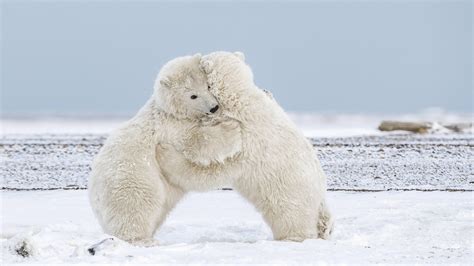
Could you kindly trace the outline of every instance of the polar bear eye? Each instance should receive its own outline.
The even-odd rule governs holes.
[[[197,97],[197,95],[191,95],[190,99],[191,98],[192,99],[196,99]]]
[[[211,88],[208,84],[208,89],[210,89]]]

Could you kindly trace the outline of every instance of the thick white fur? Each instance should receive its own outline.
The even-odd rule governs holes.
[[[188,190],[205,190],[215,188],[228,181],[216,177],[183,181],[182,176],[162,170],[162,165],[167,165],[168,161],[183,160],[191,164],[209,168],[237,155],[241,149],[241,136],[239,123],[232,119],[223,119],[220,113],[210,115],[209,110],[218,103],[213,95],[209,92],[206,75],[199,66],[201,55],[194,55],[175,59],[166,64],[160,72],[156,82],[154,95],[134,117],[110,135],[94,161],[89,182],[89,190],[90,202],[94,212],[105,232],[138,245],[150,246],[157,244],[152,235],[163,222],[169,212]],[[162,147],[170,147],[180,156],[176,158],[157,154]],[[190,95],[197,95],[197,99],[191,99]]]
[[[242,132],[242,150],[237,157],[213,172],[217,175],[221,170],[227,175],[233,177],[232,184],[234,188],[255,205],[271,228],[275,239],[299,241],[310,238],[328,238],[333,228],[332,218],[325,201],[326,183],[325,175],[310,143],[290,120],[281,107],[271,98],[255,86],[251,69],[245,64],[242,53],[216,52],[203,57],[201,61],[211,87],[211,91],[216,97],[223,110],[223,115],[239,121]],[[193,171],[194,178],[200,178],[195,175],[199,171]]]
[[[288,118],[273,98],[254,86],[251,69],[244,63],[243,55],[218,52],[203,58],[199,55],[175,59],[162,68],[155,85],[155,93],[138,114],[110,136],[95,159],[89,183],[90,200],[95,214],[104,230],[108,233],[135,244],[148,246],[156,244],[153,234],[162,223],[169,212],[188,190],[202,191],[227,185],[231,185],[256,206],[272,229],[275,239],[301,241],[308,238],[327,238],[332,229],[332,219],[324,200],[326,187],[325,176],[310,144]],[[209,116],[206,111],[215,105],[217,97],[220,107],[218,114]],[[189,95],[198,94],[199,101],[191,101]],[[207,78],[199,67],[199,63],[208,74]],[[207,89],[208,80],[211,84],[211,95]]]

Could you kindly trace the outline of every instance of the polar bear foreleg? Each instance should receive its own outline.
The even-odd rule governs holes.
[[[200,166],[206,167],[213,163],[223,164],[225,160],[233,157],[241,151],[242,139],[240,125],[237,121],[230,119],[211,125],[202,125],[194,127],[185,138],[184,145],[182,152],[183,156],[189,161]]]

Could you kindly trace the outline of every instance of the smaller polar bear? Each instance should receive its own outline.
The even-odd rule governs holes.
[[[150,246],[158,243],[152,238],[156,230],[163,222],[169,212],[187,191],[211,189],[227,182],[220,178],[184,181],[175,176],[167,176],[161,169],[162,160],[167,160],[171,158],[158,158],[157,153],[161,145],[176,149],[187,162],[205,167],[223,162],[237,154],[241,148],[240,126],[236,121],[220,117],[220,108],[214,96],[209,92],[206,76],[199,66],[201,57],[197,55],[178,58],[171,61],[162,68],[157,79],[153,96],[135,116],[110,135],[94,161],[89,181],[89,197],[92,208],[104,231],[121,239],[137,245]]]
[[[173,123],[169,123],[163,126],[169,130],[161,132],[173,131],[173,136],[163,137],[168,141],[160,141],[159,144],[170,144],[181,152],[186,159],[193,163],[204,166],[214,163],[222,163],[226,159],[236,155],[241,149],[240,127],[237,121],[221,116],[218,103],[214,96],[210,94],[206,76],[199,64],[201,57],[200,53],[190,57],[181,57],[168,62],[161,70],[155,84],[155,99],[160,110],[174,118]]]
[[[224,116],[232,118],[240,123],[242,138],[242,148],[238,156],[229,159],[223,164],[217,164],[204,167],[187,162],[175,149],[160,146],[157,155],[163,158],[162,168],[164,172],[180,176],[183,180],[196,179],[208,180],[222,176],[228,176],[233,188],[250,201],[259,210],[270,227],[276,240],[302,241],[309,238],[328,238],[333,228],[333,221],[325,200],[326,184],[326,177],[310,143],[291,121],[283,110],[272,97],[255,86],[251,69],[245,64],[243,53],[216,52],[202,57],[202,66],[207,74],[211,92],[218,100]],[[174,158],[165,161],[164,158]]]

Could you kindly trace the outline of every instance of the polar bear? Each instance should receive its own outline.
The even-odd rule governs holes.
[[[246,63],[243,53],[214,52],[202,58],[201,62],[204,70],[208,75],[208,81],[212,93],[217,99],[225,116],[240,121],[242,132],[242,150],[239,156],[243,167],[238,177],[234,179],[233,185],[235,189],[256,206],[270,226],[275,239],[301,241],[308,238],[328,238],[333,228],[333,221],[325,200],[326,184],[326,177],[322,169],[311,144],[289,118],[281,107],[254,84],[252,71]]]
[[[234,188],[252,203],[260,211],[272,230],[275,239],[299,241],[310,238],[328,238],[333,228],[333,221],[325,200],[326,186],[326,177],[316,156],[311,144],[289,118],[276,101],[270,98],[254,84],[252,71],[246,63],[243,53],[214,52],[202,58],[201,63],[204,70],[208,75],[208,81],[211,91],[218,101],[225,116],[233,118],[241,123],[243,144],[240,158],[243,167],[241,175],[233,181]]]
[[[201,54],[173,59],[161,69],[154,87],[154,93],[151,98],[135,116],[110,135],[94,161],[89,181],[89,198],[93,211],[105,232],[136,245],[147,246],[156,245],[157,241],[153,237],[155,231],[162,224],[168,213],[188,190],[202,190],[215,188],[226,181],[216,178],[212,180],[194,180],[183,182],[163,173],[156,153],[160,145],[169,146],[178,151],[187,162],[204,167],[221,163],[239,153],[241,148],[241,136],[239,123],[232,119],[223,119],[220,115],[220,108],[214,96],[209,92],[206,75],[200,68]],[[166,161],[171,158],[161,158]]]
[[[310,143],[290,120],[283,110],[274,99],[255,86],[251,69],[245,63],[243,53],[216,52],[202,57],[201,65],[207,74],[211,92],[217,99],[223,115],[241,123],[242,145],[240,153],[224,163],[204,167],[187,162],[178,152],[170,147],[162,147],[158,155],[175,159],[166,161],[163,165],[164,172],[173,173],[185,179],[210,179],[220,176],[227,176],[233,187],[259,210],[270,227],[276,240],[302,241],[309,238],[328,238],[333,228],[333,221],[325,201],[326,177]]]

